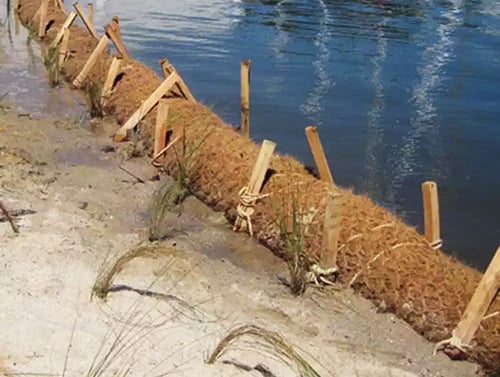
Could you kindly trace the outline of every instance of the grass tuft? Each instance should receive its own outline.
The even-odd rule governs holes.
[[[175,149],[177,169],[176,179],[180,189],[181,188],[189,191],[190,184],[196,178],[192,176],[197,159],[198,153],[200,149],[212,132],[211,127],[207,132],[199,141],[188,140],[185,125],[182,132],[181,143],[182,142],[180,156],[176,149]]]
[[[100,80],[96,82],[91,82],[86,89],[87,98],[87,104],[91,118],[102,118],[104,114],[101,104],[101,97],[103,82]]]
[[[181,146],[174,149],[175,156],[176,170],[174,178],[166,177],[154,193],[151,209],[151,223],[149,233],[149,240],[153,241],[162,239],[168,236],[172,230],[168,218],[169,212],[181,213],[180,206],[185,199],[191,194],[190,185],[196,178],[193,174],[199,151],[211,132],[210,129],[199,141],[187,140],[185,127],[180,138]]]
[[[293,295],[298,296],[303,295],[306,290],[308,281],[307,276],[311,262],[304,251],[303,243],[304,231],[302,224],[299,220],[297,208],[295,200],[293,200],[292,204],[291,225],[288,214],[280,217],[279,229],[280,233],[280,237],[284,247],[285,257],[290,276],[290,288]]]
[[[42,48],[42,60],[46,70],[48,80],[51,87],[57,87],[60,83],[60,77],[59,54],[59,48],[50,47],[48,48]]]
[[[177,251],[174,249],[157,244],[152,244],[150,245],[145,245],[134,248],[121,256],[114,262],[105,262],[105,267],[100,270],[92,290],[92,296],[96,296],[101,299],[105,299],[107,295],[111,290],[112,282],[115,276],[120,273],[131,260],[142,257],[155,257],[159,255],[173,254]]]
[[[320,375],[280,334],[255,325],[242,325],[231,330],[218,344],[207,360],[207,364],[213,364],[239,339],[245,337],[249,337],[258,343],[252,345],[252,349],[262,349],[266,351],[272,356],[276,356],[290,367],[295,369],[299,377],[320,377]]]
[[[151,207],[151,223],[149,231],[149,241],[161,240],[169,236],[171,232],[170,222],[168,220],[168,216],[169,212],[178,212],[179,206],[189,194],[189,191],[183,186],[179,180],[174,180],[172,177],[168,176],[161,182],[153,195]]]

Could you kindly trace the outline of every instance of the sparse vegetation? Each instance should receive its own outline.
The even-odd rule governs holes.
[[[153,195],[153,198],[151,206],[151,224],[149,230],[149,240],[151,241],[160,240],[171,235],[171,231],[168,219],[168,212],[177,212],[179,206],[182,202],[189,194],[188,190],[171,177],[169,176],[165,176]]]
[[[109,259],[105,260],[98,274],[97,278],[92,290],[92,296],[96,296],[102,299],[105,299],[111,288],[113,278],[122,271],[127,263],[134,259],[141,257],[156,257],[159,255],[171,255],[175,254],[176,250],[157,244],[151,244],[139,246],[127,252],[113,261]]]
[[[169,211],[179,213],[179,206],[190,193],[190,182],[193,178],[193,168],[197,158],[197,154],[200,148],[210,134],[210,130],[203,136],[199,142],[189,141],[186,136],[186,131],[184,128],[180,140],[181,144],[180,151],[174,148],[176,168],[175,180],[167,176],[157,189],[153,197],[151,212],[151,222],[149,240],[152,241],[162,239],[169,235],[170,231],[168,223],[166,220]]]
[[[292,294],[299,296],[305,293],[307,286],[307,275],[311,263],[304,251],[303,244],[304,229],[302,224],[299,219],[297,207],[295,199],[292,199],[291,224],[290,223],[290,216],[287,214],[281,216],[279,220],[279,229],[281,241],[282,241],[290,277],[289,283]]]
[[[255,325],[243,325],[233,329],[221,340],[207,359],[207,364],[214,364],[224,353],[228,351],[237,340],[245,337],[250,338],[254,341],[250,346],[254,349],[276,357],[284,362],[289,366],[296,371],[297,375],[301,377],[320,377],[320,375],[280,334]],[[251,369],[258,369],[259,365]]]
[[[60,77],[59,54],[59,47],[49,47],[47,48],[42,48],[42,60],[46,70],[48,80],[51,87],[57,87],[60,83]]]
[[[140,302],[141,297],[136,299],[129,309],[128,313],[119,326],[115,326],[115,328],[110,328],[103,338],[99,347],[89,368],[85,374],[86,377],[101,377],[108,376],[125,377],[129,375],[134,364],[134,355],[140,345],[155,331],[160,327],[163,322],[163,318],[157,318],[158,324],[151,322],[146,325],[145,321],[151,314],[153,309],[145,311],[141,314],[138,309],[141,307]]]
[[[186,130],[184,125],[184,129],[182,131],[181,144],[181,151],[180,156],[176,153],[177,172],[176,179],[178,184],[181,189],[189,190],[190,179],[192,179],[192,174],[196,161],[197,154],[199,150],[210,134],[211,130],[209,129],[206,134],[197,142],[189,140],[186,136]]]
[[[104,114],[101,104],[101,98],[102,88],[103,84],[101,80],[95,81],[90,82],[86,89],[86,94],[87,104],[91,118],[102,118]]]

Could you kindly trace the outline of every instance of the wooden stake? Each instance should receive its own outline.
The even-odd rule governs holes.
[[[32,23],[33,22],[37,20],[39,20],[41,13],[42,7],[40,4],[40,6],[35,13],[32,19]]]
[[[158,103],[157,113],[156,120],[155,135],[154,152],[153,156],[156,157],[160,151],[164,149],[166,145],[166,138],[168,127],[168,105],[166,99],[160,99]]]
[[[160,59],[160,63],[164,77],[167,78],[172,72],[176,72],[179,78],[179,80],[172,92],[177,96],[183,97],[191,101],[196,103],[196,100],[180,75],[173,65],[166,59]]]
[[[55,0],[54,2],[56,7],[62,11],[66,14],[67,14],[67,13],[64,6],[63,0]]]
[[[330,184],[332,191],[335,187],[335,186],[331,172],[323,149],[316,126],[308,126],[305,130],[307,139],[312,152],[315,163],[319,173],[320,179]]]
[[[338,244],[340,235],[340,224],[341,202],[341,195],[332,191],[328,191],[327,196],[328,194],[327,203],[325,209],[324,233],[323,240],[323,248],[324,252],[323,254],[322,263],[325,267],[330,268],[337,266]]]
[[[262,187],[273,154],[277,144],[268,140],[264,140],[261,146],[261,148],[252,172],[247,189],[245,194],[249,196],[249,198],[258,197]],[[234,225],[234,230],[250,227],[245,218],[238,216]],[[244,212],[249,210],[253,206],[253,202],[250,206],[240,203],[240,209]]]
[[[112,23],[105,26],[105,32],[113,42],[119,54],[124,58],[131,58],[130,54],[123,43],[121,38],[121,34],[119,24],[119,18],[114,15]]]
[[[96,63],[99,57],[105,50],[109,41],[108,35],[104,34],[101,38],[98,44],[92,53],[82,69],[78,76],[74,79],[73,84],[76,88],[80,87],[87,76]]]
[[[114,139],[119,142],[124,140],[127,135],[127,131],[134,128],[141,119],[153,108],[163,95],[164,95],[174,86],[178,79],[178,75],[174,72],[165,80],[161,83],[158,87],[150,96],[132,116],[128,120],[116,133]]]
[[[66,28],[63,38],[59,52],[59,61],[58,65],[60,70],[63,65],[67,55],[68,46],[69,44],[70,30]]]
[[[496,251],[496,253],[481,280],[461,319],[453,333],[456,338],[457,336],[464,345],[469,345],[473,338],[483,318],[500,288],[500,246]]]
[[[82,20],[85,26],[91,35],[98,41],[99,37],[97,33],[93,27],[93,23],[89,21],[89,20],[87,16],[83,10],[78,2],[74,2],[73,6],[78,15]]]
[[[422,184],[422,190],[424,213],[425,236],[427,240],[433,248],[439,248],[443,245],[440,236],[440,218],[439,214],[438,191],[436,182],[431,181],[427,181]]]
[[[13,7],[14,11],[13,12],[15,24],[15,34],[16,36],[19,35],[20,30],[20,26],[18,10],[18,0],[13,0]]]
[[[120,71],[122,61],[122,57],[113,57],[112,61],[109,68],[106,80],[103,86],[101,98],[101,105],[103,105],[106,99],[111,95],[113,87],[115,80],[118,75]]]
[[[77,16],[77,14],[76,13],[72,11],[68,16],[58,33],[53,41],[51,45],[51,47],[55,48],[60,42],[62,40],[66,30],[70,28]]]
[[[49,0],[42,0],[40,7],[40,20],[39,25],[38,36],[41,37],[45,36],[47,21],[48,1]]]
[[[242,60],[240,67],[240,72],[241,106],[241,131],[244,136],[250,137],[250,122],[249,117],[250,95],[250,87],[249,83],[250,77],[250,60]]]
[[[94,15],[93,4],[92,3],[88,3],[87,8],[87,15],[89,23],[91,26],[94,31],[95,29],[94,19]]]

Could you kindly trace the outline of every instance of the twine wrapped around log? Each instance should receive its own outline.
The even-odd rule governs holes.
[[[367,298],[383,304],[387,309],[406,321],[418,332],[431,341],[437,342],[450,337],[481,278],[481,273],[432,248],[424,237],[414,229],[366,197],[357,195],[348,190],[338,188],[342,201],[338,257],[339,279],[346,284],[354,279],[352,287]],[[215,210],[223,212],[232,223],[238,215],[236,209],[240,201],[240,190],[247,185],[259,148],[253,141],[240,135],[202,104],[171,98],[169,105],[171,116],[170,123],[173,128],[185,128],[187,141],[203,141],[195,154],[190,171],[189,182],[191,192]],[[261,194],[273,193],[272,199],[255,202],[252,217],[252,231],[256,239],[279,255],[283,255],[283,247],[277,224],[280,217],[291,217],[290,204],[294,201],[300,218],[307,218],[310,213],[316,213],[310,224],[304,237],[304,251],[313,257],[321,256],[324,215],[329,186],[309,174],[301,163],[290,157],[274,154],[271,161],[270,172]],[[105,107],[106,113],[114,116],[121,125],[132,115],[162,81],[154,71],[135,61],[127,59],[123,63],[123,73]],[[500,316],[487,316],[500,310],[500,301],[498,297],[491,306],[474,339],[475,345],[467,354],[469,358],[490,369],[497,368],[500,357]],[[69,51],[74,51],[71,60],[66,61],[63,73],[68,81],[73,80],[82,68],[97,43],[85,29],[72,25]],[[112,57],[105,51],[89,75],[84,87],[105,79]],[[156,112],[154,107],[140,124],[139,133],[152,149]],[[55,38],[67,16],[58,9],[49,5],[49,13],[54,22],[48,29],[45,38],[49,42]],[[29,23],[40,5],[40,0],[19,0],[20,21],[25,25]],[[178,165],[175,156],[179,154],[181,146],[177,143],[166,154],[164,167],[172,175],[177,173]]]

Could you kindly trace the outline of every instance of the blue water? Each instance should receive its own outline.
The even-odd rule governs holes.
[[[267,138],[276,141],[281,151],[294,155],[308,164],[313,163],[304,135],[304,128],[311,124],[317,125],[337,183],[368,195],[422,231],[423,218],[420,185],[426,180],[435,180],[439,185],[443,249],[482,269],[488,264],[500,241],[500,2],[491,0],[418,1],[332,0],[233,1],[223,0],[94,0],[96,24],[103,25],[115,14],[120,17],[124,40],[132,55],[160,72],[157,60],[166,56],[178,69],[196,97],[213,108],[225,121],[235,125],[239,123],[239,64],[242,59],[251,58],[251,135],[257,141]]]

